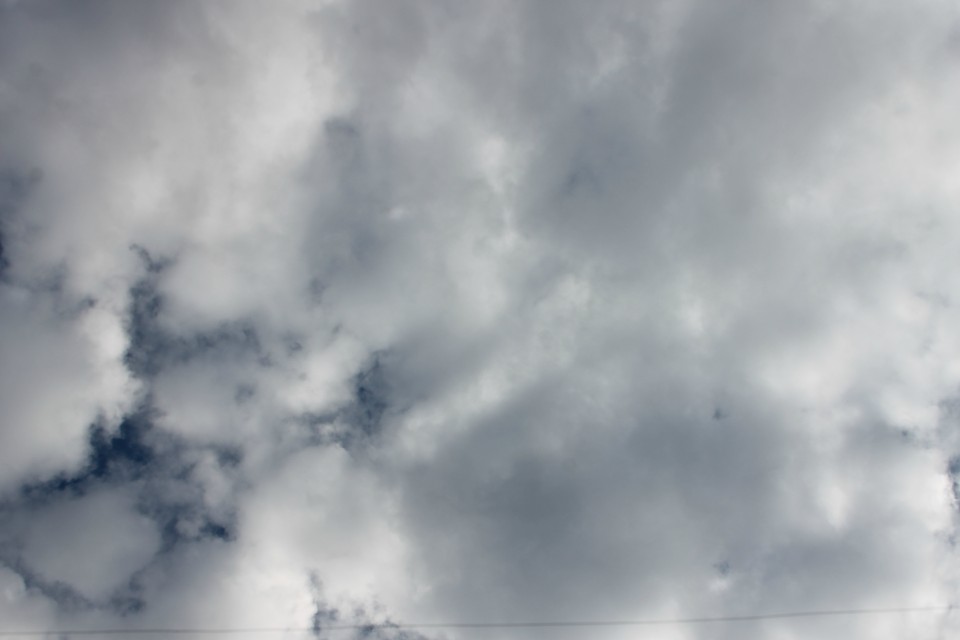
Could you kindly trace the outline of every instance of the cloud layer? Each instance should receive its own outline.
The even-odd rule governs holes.
[[[349,637],[337,624],[682,618],[816,610],[952,606],[960,586],[956,550],[960,400],[960,215],[960,16],[952,3],[635,2],[488,2],[456,7],[433,2],[6,2],[0,9],[0,617],[6,629],[285,627],[276,637]],[[951,611],[657,627],[658,638],[947,638],[960,631]],[[636,629],[435,631],[429,638],[630,637]],[[356,633],[414,640],[422,635],[388,628]]]

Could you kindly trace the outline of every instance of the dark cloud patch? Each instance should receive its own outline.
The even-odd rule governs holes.
[[[197,477],[200,457],[212,455],[216,470],[229,477],[235,477],[239,471],[238,465],[242,455],[235,449],[214,447],[190,448],[186,442],[164,433],[162,438],[167,441],[162,454],[145,469],[138,487],[137,510],[157,524],[162,537],[161,553],[171,553],[181,545],[208,540],[228,542],[235,540],[238,526],[236,509],[230,504],[222,504],[213,509],[206,501],[204,487]]]
[[[314,573],[309,574],[309,587],[314,607],[314,611],[311,617],[311,623],[313,635],[319,637],[322,635],[324,628],[337,624],[341,619],[340,612],[336,607],[332,607],[325,601],[323,585],[321,579]]]
[[[163,327],[160,320],[164,307],[164,299],[158,288],[158,280],[168,262],[151,260],[148,267],[152,272],[131,288],[128,322],[130,345],[123,359],[131,372],[138,377],[147,380],[152,379],[164,369],[187,363],[198,358],[251,357],[263,364],[269,364],[269,358],[263,353],[256,328],[252,323],[243,321],[224,323],[212,330],[200,332],[190,335],[177,335]],[[252,392],[253,387],[247,385],[248,392]]]
[[[389,406],[389,387],[381,354],[375,354],[370,364],[355,377],[356,409],[354,416],[356,423],[365,435],[375,435],[379,430],[385,412]]]
[[[226,541],[231,541],[236,537],[235,521],[226,524],[210,521],[205,522],[200,530],[200,538],[211,538]]]
[[[947,470],[951,481],[951,489],[955,506],[960,511],[960,456],[954,456],[949,461]]]
[[[156,522],[160,530],[162,539],[161,553],[171,553],[181,545],[208,540],[231,542],[236,539],[237,523],[235,513],[215,514],[207,513],[202,503],[197,500],[171,500],[161,495],[148,494],[142,496],[139,507],[142,513]]]
[[[228,469],[235,469],[240,465],[243,460],[243,452],[239,447],[221,446],[216,449],[216,460],[221,467]]]
[[[391,359],[387,352],[374,352],[354,376],[350,377],[351,399],[342,406],[323,412],[307,412],[288,418],[306,433],[307,441],[311,446],[339,445],[350,451],[358,451],[369,446],[375,446],[389,416],[399,411],[393,396],[395,390],[392,378]]]
[[[95,427],[91,435],[91,451],[89,473],[92,477],[109,481],[141,478],[145,470],[156,462],[156,453],[150,443],[150,432],[153,428],[151,415],[153,410],[146,406],[139,412],[124,419],[116,433],[110,434],[102,427]]]
[[[0,505],[0,514],[12,523],[29,521],[33,512],[79,501],[107,490],[126,489],[132,491],[134,511],[153,522],[159,532],[159,547],[157,551],[160,557],[175,553],[184,545],[210,540],[229,542],[236,540],[237,526],[236,510],[228,503],[212,508],[206,502],[205,489],[198,474],[200,461],[207,457],[213,461],[213,469],[229,476],[238,473],[243,452],[235,448],[221,447],[193,448],[185,441],[160,429],[154,423],[155,411],[146,403],[139,411],[125,418],[116,431],[110,431],[101,425],[94,425],[90,430],[88,459],[83,468],[75,474],[61,474],[52,479],[23,486],[17,494]],[[23,559],[17,537],[18,527],[0,527],[0,546],[5,550],[2,559],[24,577],[26,584],[36,584],[40,591],[71,607],[90,606],[91,601],[65,583],[45,581]],[[105,606],[121,614],[137,613],[144,605],[135,573],[126,585],[96,606]]]
[[[128,332],[130,343],[124,358],[127,367],[138,377],[147,377],[156,374],[160,366],[157,361],[164,357],[165,336],[156,327],[157,319],[161,309],[161,298],[152,279],[146,278],[131,288],[130,295],[129,321]]]
[[[388,622],[379,624],[362,627],[355,632],[353,638],[356,640],[428,640],[428,637],[416,631],[405,629],[393,623]],[[363,612],[359,611],[361,617]]]
[[[115,432],[111,432],[102,425],[96,423],[90,427],[87,461],[76,474],[60,474],[50,479],[22,486],[15,504],[34,505],[46,503],[64,497],[82,496],[91,489],[106,484],[122,484],[140,481],[162,462],[152,437],[153,427],[152,423],[153,411],[147,404],[137,412],[124,418]]]
[[[388,355],[384,351],[373,354],[362,370],[353,377],[352,382],[354,394],[353,402],[338,413],[342,421],[347,425],[347,429],[340,434],[341,442],[347,449],[369,443],[381,433],[386,415],[391,408],[391,394],[392,388],[388,368]]]
[[[108,606],[110,610],[120,618],[124,618],[131,617],[143,612],[147,606],[144,597],[141,595],[142,589],[138,584],[132,583],[121,592],[111,597]]]
[[[346,637],[352,640],[428,640],[428,636],[415,631],[404,629],[389,620],[378,622],[374,620],[383,617],[370,612],[365,605],[357,605],[346,610],[332,606],[326,601],[322,583],[315,574],[310,574],[310,588],[315,608],[311,618],[311,632],[314,637],[332,640],[339,637]],[[345,625],[357,628],[350,630],[336,628]]]
[[[155,275],[160,273],[172,263],[171,259],[164,257],[155,258],[144,246],[137,244],[133,244],[129,247],[139,258],[149,274]]]

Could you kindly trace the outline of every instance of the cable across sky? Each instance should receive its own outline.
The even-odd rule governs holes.
[[[403,630],[413,631],[471,629],[573,628],[630,627],[710,624],[762,621],[766,620],[922,613],[942,613],[954,610],[952,605],[946,606],[793,611],[738,615],[622,620],[555,620],[551,621],[433,622],[411,623],[358,623],[322,625],[316,628],[277,627],[245,628],[142,628],[11,630],[0,630],[0,637],[38,637],[52,635],[73,636],[122,635],[160,636],[298,633],[309,633],[323,631]]]

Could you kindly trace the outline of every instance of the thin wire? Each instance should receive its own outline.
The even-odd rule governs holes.
[[[919,607],[780,612],[730,616],[627,620],[480,622],[447,622],[402,624],[396,623],[342,624],[322,625],[318,628],[192,628],[98,629],[42,630],[0,630],[0,636],[22,636],[69,635],[82,636],[105,635],[183,635],[187,634],[206,635],[272,633],[307,633],[317,631],[380,630],[493,629],[587,627],[608,627],[653,626],[745,622],[779,619],[870,615],[904,613],[945,612],[953,611],[953,606]]]

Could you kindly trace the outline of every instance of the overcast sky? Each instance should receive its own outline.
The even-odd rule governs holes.
[[[0,630],[280,627],[261,637],[388,640],[767,639],[933,640],[960,637],[960,613],[941,611],[627,628],[335,631],[334,624],[664,619],[846,609],[945,607],[959,604],[960,354],[960,6],[955,1],[637,0],[331,1],[1,1],[0,6]]]

